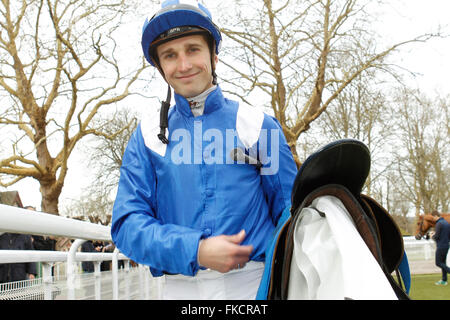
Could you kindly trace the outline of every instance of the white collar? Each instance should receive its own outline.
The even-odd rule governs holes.
[[[217,88],[217,85],[215,85],[200,94],[194,97],[187,98],[189,105],[194,116],[195,117],[202,115],[204,110],[205,104],[206,99],[209,94]]]

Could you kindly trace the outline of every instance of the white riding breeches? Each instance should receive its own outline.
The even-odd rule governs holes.
[[[162,298],[165,300],[254,300],[259,287],[264,268],[264,262],[249,261],[243,269],[236,269],[226,273],[222,273],[208,269],[199,271],[196,276],[172,275],[166,275],[164,285]]]

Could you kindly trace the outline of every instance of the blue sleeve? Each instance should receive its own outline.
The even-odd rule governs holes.
[[[297,172],[297,168],[291,151],[288,145],[281,127],[277,119],[271,116],[265,115],[263,126],[259,142],[259,148],[260,160],[263,164],[261,171],[262,182],[264,191],[268,202],[274,225],[276,225],[281,214],[286,208],[291,206],[291,196],[292,188]]]
[[[202,236],[202,232],[185,227],[172,224],[163,224],[157,216],[156,187],[156,181],[155,170],[152,163],[152,153],[145,145],[139,125],[130,139],[123,157],[117,194],[113,209],[111,232],[112,239],[119,250],[125,255],[137,263],[149,265],[154,276],[161,276],[163,271],[170,273],[179,273],[187,275],[195,275],[199,268],[197,257],[198,244]]]
[[[440,237],[441,229],[441,225],[440,223],[436,223],[435,228],[435,234],[433,236],[433,240],[438,241],[439,241]]]

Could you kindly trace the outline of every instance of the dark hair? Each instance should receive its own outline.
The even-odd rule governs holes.
[[[436,216],[438,216],[439,218],[440,215],[438,211],[437,210],[433,210],[435,211],[432,211],[431,215]]]

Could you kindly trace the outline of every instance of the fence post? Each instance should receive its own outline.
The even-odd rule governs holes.
[[[101,300],[101,261],[94,261],[94,269],[95,287],[95,299],[97,300]]]
[[[145,280],[143,270],[143,266],[140,264],[138,264],[138,269],[139,283],[139,287],[140,299],[144,299],[144,295],[145,295],[143,283]]]
[[[149,274],[150,274],[145,268],[144,270],[148,272],[144,272],[144,294],[145,292],[144,297],[145,300],[149,300],[150,296],[150,291]]]
[[[155,282],[156,280],[156,291],[157,289],[156,295],[156,299],[158,300],[162,300],[163,298],[162,294],[163,290],[164,283],[165,279],[165,276],[161,276],[163,277],[152,278]],[[150,277],[150,273],[149,271],[149,275]]]
[[[131,277],[130,268],[130,260],[126,260],[124,263],[124,268],[125,276],[124,278],[126,279],[125,284],[125,295],[126,299],[130,299],[131,296],[130,291],[130,282]]]
[[[43,264],[42,262],[42,277],[44,285],[44,300],[51,300],[53,299],[52,294],[52,288],[53,290],[52,282],[53,284],[52,269],[53,263],[48,262],[44,262]]]
[[[116,246],[113,252],[112,263],[112,277],[113,285],[112,283],[113,293],[113,300],[118,300],[119,298],[119,288],[118,269],[118,257],[119,251]]]
[[[431,242],[430,244],[429,242],[424,245],[424,252],[425,260],[427,260],[431,259],[432,255],[432,253]]]
[[[67,259],[67,270],[66,268],[67,279],[68,299],[70,300],[74,300],[75,298],[75,271],[76,273],[75,256],[77,251],[80,245],[84,243],[84,242],[88,240],[79,239],[76,239],[71,245]]]

